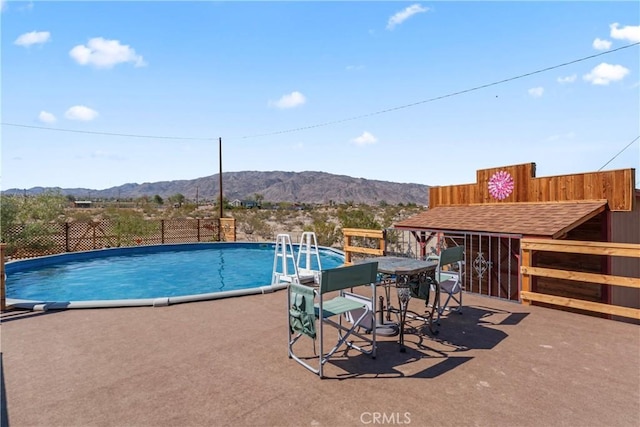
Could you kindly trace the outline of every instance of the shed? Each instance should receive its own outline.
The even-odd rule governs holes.
[[[85,200],[87,201],[74,201],[74,207],[79,208],[91,208],[92,204],[92,201],[91,201]]]
[[[429,241],[440,247],[452,244],[465,245],[466,261],[465,287],[466,291],[518,301],[521,281],[520,268],[520,240],[525,237],[603,242],[640,243],[640,212],[638,206],[639,191],[634,189],[635,169],[629,169],[544,177],[535,177],[535,163],[522,164],[478,170],[476,182],[471,184],[431,187],[429,191],[429,210],[394,224],[394,229],[409,230],[426,248]],[[612,303],[640,308],[640,290],[615,287],[566,280],[538,278],[533,283],[533,290],[550,294],[598,302]],[[627,259],[580,254],[542,253],[535,260],[537,266],[604,274],[640,277],[640,263],[637,258]]]

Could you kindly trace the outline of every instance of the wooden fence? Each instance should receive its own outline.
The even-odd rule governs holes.
[[[343,228],[344,242],[345,264],[349,265],[353,263],[352,259],[354,254],[362,254],[372,256],[382,256],[385,252],[385,236],[383,230],[371,230],[363,229]],[[358,245],[360,243],[363,245]]]
[[[235,218],[223,218],[221,222],[217,219],[182,219],[145,220],[133,227],[126,223],[110,220],[65,222],[48,224],[39,228],[39,234],[25,233],[25,226],[18,226],[8,230],[3,234],[6,239],[5,255],[14,259],[27,258],[61,253],[91,250],[112,247],[118,247],[176,243],[187,243],[236,240]]]
[[[532,277],[543,277],[561,279],[640,289],[640,278],[571,271],[538,267],[533,266],[533,251],[541,251],[627,257],[640,258],[640,245],[619,243],[554,240],[526,238],[521,240],[522,260],[521,268],[522,280],[521,300],[527,305],[534,301],[559,306],[636,319],[640,319],[640,309],[558,296],[532,292]]]

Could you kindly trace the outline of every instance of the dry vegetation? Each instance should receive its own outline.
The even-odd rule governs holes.
[[[363,228],[380,229],[389,227],[396,222],[421,212],[424,208],[413,205],[404,206],[393,205],[377,206],[345,204],[334,206],[307,206],[303,209],[292,207],[273,209],[257,209],[233,208],[224,211],[224,216],[236,218],[236,235],[238,241],[275,241],[277,234],[286,233],[290,235],[293,242],[298,242],[303,231],[314,231],[318,237],[320,244],[328,246],[342,246],[342,228]],[[127,209],[148,219],[173,218],[217,218],[220,214],[215,206],[204,206],[184,205],[178,208],[170,207],[159,207],[149,204]],[[66,214],[69,220],[95,220],[116,215],[117,208],[106,209],[67,209]]]
[[[294,242],[298,242],[303,231],[313,231],[317,234],[320,244],[328,246],[342,246],[342,228],[363,228],[380,229],[389,227],[396,222],[419,213],[424,208],[413,206],[393,206],[375,207],[363,205],[353,206],[344,205],[336,207],[319,207],[308,210],[233,210],[226,214],[236,219],[237,239],[248,241],[274,241],[277,234],[282,233],[289,234]]]
[[[214,205],[201,206],[187,202],[184,198],[166,203],[160,198],[140,198],[134,201],[122,202],[99,202],[89,207],[73,207],[73,200],[56,193],[48,193],[30,197],[2,196],[2,213],[1,220],[2,241],[17,247],[22,245],[53,244],[48,237],[58,232],[62,223],[96,223],[102,220],[111,222],[115,226],[110,232],[120,238],[137,238],[141,240],[155,230],[154,220],[169,219],[217,219],[220,213]],[[223,216],[236,218],[236,241],[275,241],[277,234],[288,233],[294,242],[299,242],[301,235],[304,231],[314,231],[320,245],[341,247],[343,243],[343,228],[382,229],[390,227],[395,223],[420,212],[425,208],[410,204],[391,205],[384,203],[374,206],[362,204],[348,203],[321,206],[308,204],[296,205],[289,203],[281,203],[262,208],[225,208]]]

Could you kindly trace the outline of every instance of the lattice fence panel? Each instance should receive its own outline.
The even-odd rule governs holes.
[[[109,220],[81,222],[55,223],[43,225],[31,226],[26,225],[12,227],[4,233],[7,245],[6,252],[8,256],[15,259],[69,252],[83,251],[113,247],[177,243],[211,242],[219,239],[219,221],[215,219],[171,219],[169,220],[148,220],[146,224],[135,232],[122,231],[127,227],[119,227],[117,223]]]
[[[214,219],[201,219],[200,222],[200,241],[209,242],[213,241],[217,241],[219,236],[219,221]]]
[[[114,226],[112,222],[107,220],[102,221],[82,222],[77,222],[67,223],[68,231],[68,251],[72,252],[114,247],[118,246],[118,239],[114,231]]]
[[[11,258],[28,258],[46,255],[51,255],[66,252],[66,248],[65,244],[66,240],[65,225],[57,223],[50,224],[24,225],[15,226],[10,228],[3,233],[3,236],[6,240],[6,255]]]
[[[173,219],[168,220],[164,220],[164,243],[198,242],[198,227],[197,220]]]

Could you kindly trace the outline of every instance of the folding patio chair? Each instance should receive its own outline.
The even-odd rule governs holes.
[[[376,350],[375,322],[371,324],[371,319],[375,319],[376,284],[378,263],[372,262],[324,270],[321,271],[319,288],[291,282],[288,288],[288,356],[323,378],[323,366],[343,344],[375,358]],[[293,347],[303,335],[314,339],[314,354],[318,361],[317,369],[294,352]],[[329,352],[324,352],[324,324],[329,324],[337,329],[338,341]],[[366,298],[347,289],[368,284],[371,288],[371,299]],[[369,349],[356,345],[353,341],[346,341],[352,335],[361,339]],[[319,343],[319,355],[315,351],[316,338]],[[329,292],[335,293],[331,299]]]
[[[463,274],[464,246],[456,246],[442,250],[439,257],[438,264],[435,273],[435,283],[431,286],[439,286],[441,298],[446,297],[445,302],[437,301],[437,317],[436,322],[439,322],[441,315],[446,311],[456,311],[462,314],[462,278]],[[449,307],[450,302],[458,303],[456,307]]]

